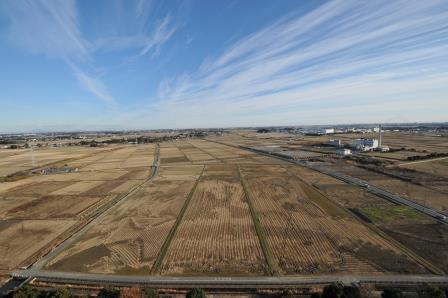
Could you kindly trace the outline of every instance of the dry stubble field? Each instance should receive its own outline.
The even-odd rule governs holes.
[[[183,220],[168,250],[166,258],[162,268],[162,274],[217,274],[221,275],[248,274],[263,274],[265,270],[264,259],[251,217],[244,193],[235,165],[207,165],[189,205]]]
[[[364,273],[395,272],[426,272],[423,268],[404,255],[399,249],[377,235],[336,205],[331,202],[302,181],[284,166],[243,166],[242,171],[251,193],[256,211],[259,215],[261,224],[266,232],[267,239],[272,249],[275,260],[283,273],[292,274]]]
[[[366,273],[370,274],[397,273],[428,273],[425,269],[407,256],[395,245],[378,235],[343,209],[317,191],[318,188],[346,207],[389,206],[385,202],[335,180],[281,161],[233,147],[202,140],[192,140],[161,143],[160,166],[156,179],[148,182],[140,189],[125,200],[107,211],[97,224],[47,265],[46,270],[130,274],[148,274],[160,262],[151,274],[174,275],[266,275],[274,269],[281,274],[317,274]],[[26,216],[32,215],[42,221],[67,221],[67,228],[89,216],[96,208],[142,182],[149,173],[149,166],[152,162],[153,146],[129,146],[76,159],[69,164],[80,168],[77,173],[33,177],[0,185],[0,202],[3,224],[11,220],[13,234],[20,235],[20,221],[35,220]],[[227,142],[237,140],[247,144],[250,140],[229,136],[221,140]],[[267,239],[267,249],[273,253],[267,256],[260,238]],[[0,231],[0,237],[12,238],[11,233]],[[254,224],[253,215],[259,218],[259,226]],[[17,262],[9,264],[9,268],[16,266]],[[281,143],[288,143],[288,139],[281,139]],[[261,144],[272,141],[262,139]],[[242,180],[237,169],[241,168]],[[249,199],[254,211],[248,206]],[[271,263],[277,268],[268,268]]]
[[[44,253],[86,222],[91,215],[95,213],[98,208],[110,201],[122,195],[149,176],[149,167],[152,163],[154,149],[153,145],[138,147],[128,146],[101,148],[60,148],[56,151],[52,148],[38,150],[37,156],[52,156],[46,161],[78,168],[78,172],[43,175],[37,174],[26,176],[16,181],[0,183],[0,270],[6,272],[17,267],[30,265],[35,258]],[[15,161],[15,171],[22,171],[30,168],[28,164],[21,164],[17,158],[11,159],[11,155],[3,154],[0,163],[11,165]],[[41,158],[39,162],[45,162]],[[67,150],[65,155],[63,149]]]

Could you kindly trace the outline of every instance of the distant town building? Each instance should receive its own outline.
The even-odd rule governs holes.
[[[333,134],[335,133],[335,129],[333,128],[322,128],[318,130],[318,133],[322,135],[329,134]]]
[[[335,129],[333,128],[320,128],[318,129],[310,130],[305,132],[306,135],[322,135],[333,134],[335,133]]]
[[[340,150],[339,148],[336,152],[336,154],[340,156],[344,156],[351,155],[351,151],[350,149],[342,148]]]
[[[330,139],[325,142],[325,145],[330,146],[337,147],[341,147],[342,145],[342,141],[339,139]]]

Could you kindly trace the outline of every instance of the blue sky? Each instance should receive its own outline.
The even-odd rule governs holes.
[[[1,0],[0,5],[0,132],[39,130],[155,129],[162,128],[215,127],[357,123],[448,121],[448,1],[379,0],[369,1],[336,0],[332,1],[284,0],[278,1],[250,0],[230,1],[78,0]]]

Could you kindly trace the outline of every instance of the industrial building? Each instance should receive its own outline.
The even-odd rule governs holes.
[[[324,135],[327,134],[333,134],[335,133],[335,129],[333,128],[320,128],[322,129],[318,129],[318,134]]]
[[[378,139],[370,139],[360,138],[362,139],[357,139],[352,142],[351,147],[354,148],[359,151],[370,151],[375,149],[379,147],[379,143]]]

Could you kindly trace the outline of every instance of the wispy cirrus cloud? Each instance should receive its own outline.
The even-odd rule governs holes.
[[[11,41],[26,50],[36,54],[43,54],[47,56],[65,61],[73,71],[81,86],[101,101],[111,103],[115,101],[108,91],[106,86],[99,79],[89,75],[81,69],[81,64],[91,65],[93,61],[89,48],[91,47],[90,43],[84,39],[80,30],[78,14],[75,1],[69,0],[57,0],[53,1],[35,0],[13,0],[5,2],[5,8],[10,20],[8,31],[8,35]]]
[[[177,30],[177,27],[173,25],[171,19],[170,15],[168,15],[156,25],[151,35],[147,38],[145,47],[141,50],[140,55],[145,55],[152,51],[153,55],[157,55],[160,50],[161,46],[167,42]]]
[[[156,4],[151,0],[116,0],[116,8],[113,10],[109,4],[106,8],[110,13],[102,15],[103,20],[99,21],[107,28],[102,28],[103,34],[96,39],[92,44],[91,50],[101,52],[109,52],[127,50],[135,51],[135,56],[143,56],[150,53],[154,56],[156,56],[165,43],[171,39],[179,27],[174,21],[169,11],[164,17],[159,17],[153,16]],[[129,6],[135,9],[124,9]]]
[[[84,71],[75,65],[70,62],[70,66],[72,69],[82,88],[94,95],[100,100],[105,102],[111,104],[115,102],[114,98],[111,95],[104,84],[100,80],[93,77],[89,75]]]
[[[448,94],[448,4],[445,0],[415,1],[363,1],[335,0],[326,3],[304,15],[298,16],[291,15],[239,40],[229,47],[219,57],[208,57],[197,71],[165,79],[160,83],[158,96],[160,101],[160,108],[168,113],[177,113],[177,118],[188,118],[191,114],[210,115],[231,119],[257,113],[262,114],[269,112],[278,116],[292,108],[317,115],[321,107],[341,107],[366,106],[367,102],[375,101],[379,102],[394,101],[396,108],[415,98],[416,93],[429,102],[439,94]],[[436,104],[441,104],[438,96]],[[448,108],[448,99],[444,108]]]
[[[5,0],[3,4],[4,9],[9,17],[10,21],[7,34],[9,39],[18,46],[33,53],[44,54],[53,57],[73,59],[88,59],[88,42],[83,38],[79,28],[78,17],[75,2],[70,0],[66,1],[16,0]]]

